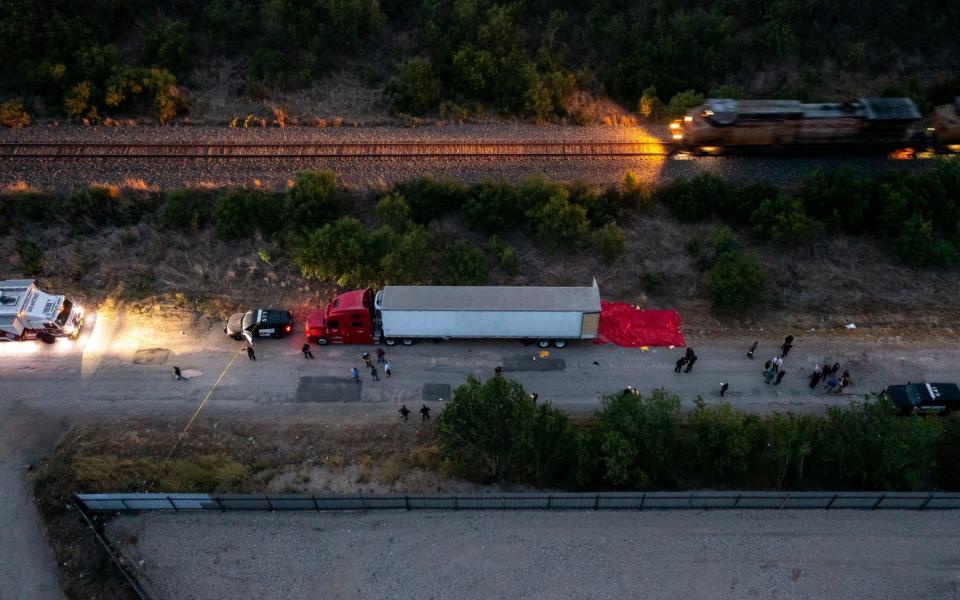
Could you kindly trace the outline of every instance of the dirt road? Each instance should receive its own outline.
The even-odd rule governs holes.
[[[123,543],[125,555],[138,565],[139,577],[156,597],[201,599],[214,598],[479,598],[789,598],[960,599],[960,515],[953,513],[825,511],[645,512],[463,512],[146,514],[112,520],[107,535]]]

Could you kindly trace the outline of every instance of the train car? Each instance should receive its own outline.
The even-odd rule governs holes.
[[[931,138],[931,144],[936,151],[943,152],[960,152],[960,95],[954,99],[952,104],[945,105],[936,107],[930,126],[927,131]]]
[[[912,100],[905,98],[862,98],[843,103],[804,103],[794,100],[757,100],[709,99],[702,105],[689,110],[683,118],[671,123],[672,142],[677,149],[709,154],[752,150],[821,150],[889,152],[901,148],[912,148],[922,143],[921,116]]]

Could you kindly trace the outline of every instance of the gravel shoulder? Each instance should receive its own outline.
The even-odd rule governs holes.
[[[149,514],[116,518],[106,531],[138,569],[140,579],[154,596],[166,598],[460,598],[624,598],[641,596],[645,598],[901,598],[950,600],[960,598],[960,517],[957,513],[766,511],[648,513],[438,512],[401,513],[291,513]]]

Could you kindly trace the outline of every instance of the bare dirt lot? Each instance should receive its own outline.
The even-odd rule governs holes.
[[[113,520],[107,533],[134,565],[143,583],[156,597],[193,599],[282,597],[289,598],[383,599],[590,598],[848,598],[957,600],[960,596],[960,515],[952,513],[771,511],[562,513],[561,512],[469,512],[357,513],[145,514]]]

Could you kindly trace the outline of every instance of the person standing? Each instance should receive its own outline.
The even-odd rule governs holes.
[[[835,362],[831,368],[830,374],[835,377],[836,376],[838,372],[840,367],[839,362]]]
[[[309,344],[305,343],[302,347],[302,351],[305,359],[313,359],[314,357],[310,348]]]
[[[247,345],[246,350],[248,357],[249,360],[254,361],[256,360],[255,352],[253,346],[251,345]]]
[[[784,377],[786,373],[785,370],[779,370],[777,373],[775,380],[774,385],[779,385]]]
[[[371,366],[371,356],[368,352],[364,352],[362,355],[362,359],[364,360],[365,364],[368,368]]]
[[[729,384],[725,382],[721,382],[720,387],[720,396],[723,397],[728,389],[729,388]]]
[[[681,357],[676,361],[675,366],[674,372],[677,373],[681,373],[682,370],[687,361],[687,357]]]
[[[372,381],[379,381],[378,371],[374,365],[370,364],[370,368]]]
[[[753,359],[754,357],[754,353],[757,347],[758,343],[759,342],[755,340],[751,345],[748,350],[747,355],[748,358]]]
[[[385,373],[387,378],[389,379],[391,377],[392,365],[389,361],[385,363],[384,368]]]
[[[774,356],[770,361],[774,372],[779,371],[780,367],[782,364],[782,358],[778,356]]]
[[[765,384],[770,384],[776,374],[776,370],[775,370],[772,365],[764,372],[764,378]]]
[[[688,362],[695,354],[694,350],[691,346],[686,348],[685,357]]]
[[[186,379],[182,376],[181,370],[178,366],[174,366],[173,369],[173,373],[176,381],[181,381]]]
[[[401,421],[405,423],[406,422],[408,421],[408,417],[410,413],[409,408],[408,410],[404,403],[398,411],[400,413],[401,417]]]
[[[539,394],[537,393],[531,393],[531,401],[532,399],[534,405],[536,405],[539,397]]]
[[[359,371],[356,367],[352,367],[350,372],[352,377],[355,382],[359,384],[360,383],[359,376]]]
[[[381,348],[377,348],[375,352],[377,357],[377,362],[380,363],[384,363],[385,361],[385,351]]]
[[[829,393],[837,387],[838,383],[836,379],[831,375],[826,381],[825,388],[824,388],[827,393]]]
[[[422,416],[422,421],[429,421],[430,419],[430,408],[424,404],[420,410],[421,411],[419,411]]]
[[[785,358],[792,347],[794,338],[791,334],[785,337],[784,342],[781,347],[782,353],[781,351],[781,356]]]
[[[503,372],[502,366],[496,366],[494,370],[495,374],[495,376],[502,376],[502,372]]]
[[[821,370],[818,364],[813,371],[810,378],[809,385],[810,389],[815,389],[819,382],[821,377]]]
[[[689,373],[692,369],[694,364],[698,358],[696,354],[691,354],[690,358],[687,360],[687,364],[684,373]]]

